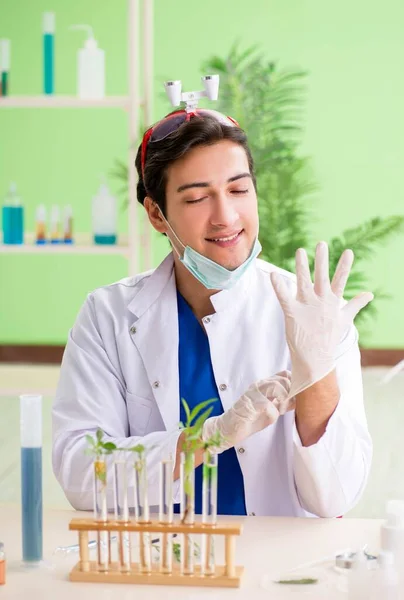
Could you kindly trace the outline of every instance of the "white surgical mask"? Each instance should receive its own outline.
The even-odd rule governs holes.
[[[241,278],[251,265],[262,249],[261,245],[257,237],[252,250],[247,260],[234,270],[229,270],[194,250],[189,246],[185,246],[178,237],[162,213],[163,212],[159,209],[162,217],[177,240],[184,250],[182,257],[173,243],[173,246],[181,262],[192,274],[201,283],[208,289],[215,290],[231,289]]]

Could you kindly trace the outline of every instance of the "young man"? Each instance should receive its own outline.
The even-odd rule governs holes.
[[[92,459],[85,455],[85,435],[101,428],[109,440],[124,448],[140,442],[150,449],[147,455],[150,504],[159,505],[159,460],[174,455],[174,502],[179,502],[179,464],[184,434],[177,429],[184,417],[180,399],[184,398],[191,407],[204,400],[217,398],[212,415],[205,423],[202,434],[204,439],[219,431],[226,440],[219,449],[219,513],[335,517],[354,507],[363,491],[370,468],[372,448],[364,411],[357,333],[352,323],[356,313],[372,299],[372,294],[363,294],[346,304],[341,300],[353,259],[351,251],[345,251],[330,285],[326,243],[317,245],[314,284],[311,280],[305,250],[296,254],[297,284],[294,276],[256,258],[259,253],[257,200],[253,164],[245,134],[233,121],[214,111],[196,110],[192,115],[177,110],[146,132],[136,162],[139,175],[138,196],[154,229],[168,236],[173,250],[156,270],[125,279],[90,293],[70,334],[63,361],[59,385],[53,408],[54,435],[53,469],[71,504],[78,509],[92,509]],[[196,512],[200,512],[201,472],[196,468]],[[203,460],[200,453],[196,457],[197,466]]]

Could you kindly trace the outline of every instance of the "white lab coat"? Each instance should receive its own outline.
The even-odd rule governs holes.
[[[149,502],[157,507],[159,500],[159,461],[171,453],[175,456],[179,418],[178,323],[176,288],[172,253],[155,270],[134,276],[96,290],[89,295],[69,336],[53,408],[53,470],[71,504],[78,509],[91,509],[93,505],[92,459],[84,453],[86,444],[84,436],[100,427],[111,440],[121,447],[132,446],[139,441],[152,448],[148,455]],[[356,329],[352,328],[340,345],[337,375],[340,392],[340,401],[321,439],[311,447],[303,447],[296,429],[294,411],[288,412],[274,424],[244,440],[236,449],[243,476],[247,511],[251,515],[312,516],[333,517],[343,514],[355,505],[364,489],[371,464],[372,445],[367,426],[363,403],[360,361]],[[261,260],[256,261],[234,288],[217,293],[210,298],[216,312],[203,320],[210,346],[213,371],[224,410],[228,409],[252,383],[290,367],[290,358],[284,331],[284,317],[271,283],[269,273],[278,268]],[[179,501],[179,481],[174,484],[174,501]],[[291,286],[295,286],[294,276],[285,272]],[[109,501],[112,502],[112,481]]]

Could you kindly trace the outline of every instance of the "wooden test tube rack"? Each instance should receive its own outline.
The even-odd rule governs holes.
[[[199,523],[189,525],[178,522],[166,524],[155,521],[147,523],[137,523],[133,521],[123,522],[114,521],[100,522],[90,519],[73,519],[69,525],[69,530],[78,531],[79,537],[80,559],[70,573],[70,581],[77,582],[128,583],[147,585],[170,585],[220,587],[239,587],[244,567],[235,565],[235,538],[242,533],[242,524],[235,522],[219,523],[215,525],[207,525]],[[195,565],[193,575],[181,574],[179,565],[173,561],[172,573],[168,574],[160,572],[160,565],[151,563],[151,573],[140,573],[139,563],[131,563],[130,571],[122,572],[120,563],[114,562],[109,564],[108,571],[99,571],[97,561],[90,561],[88,544],[90,531],[112,533],[131,532],[168,534],[172,533],[194,535],[192,534],[221,535],[225,536],[225,564],[221,566],[216,566],[214,574],[208,575],[202,574],[200,565]]]

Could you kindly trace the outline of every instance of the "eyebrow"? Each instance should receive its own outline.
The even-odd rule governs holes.
[[[190,183],[184,184],[177,188],[177,193],[179,193],[188,189],[193,188],[205,188],[210,186],[212,182],[194,182]],[[243,178],[248,177],[251,179],[251,175],[249,172],[245,172],[234,176],[228,179],[226,183],[230,183]]]

